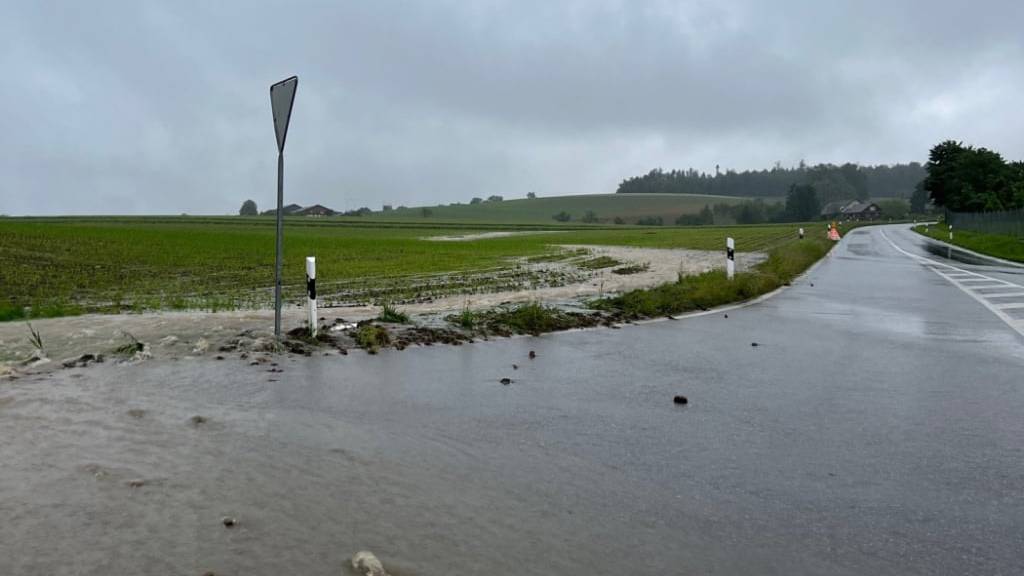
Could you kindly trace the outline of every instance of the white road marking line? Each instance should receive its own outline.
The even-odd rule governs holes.
[[[1024,308],[1024,303],[1009,303],[1005,304],[996,304],[995,307],[1001,310],[1015,309],[1019,309]]]
[[[982,290],[1004,289],[1013,287],[1013,285],[995,284],[987,284],[985,285],[966,285],[965,287],[971,290],[976,291],[983,295],[987,295]]]
[[[1024,320],[1018,320],[1010,316],[994,305],[986,300],[983,295],[977,293],[966,286],[959,281],[951,277],[950,272],[940,271],[940,267],[952,271],[980,276],[1001,283],[1023,289],[1024,287],[969,271],[944,263],[910,253],[896,245],[883,230],[878,231],[894,249],[908,257],[925,265],[958,288],[963,292],[980,303],[1002,320],[1012,329],[1024,338]]]
[[[964,279],[957,280],[963,283],[977,283],[981,282],[988,283],[996,283],[1001,285],[1010,284],[1010,283],[1003,281],[995,279],[983,278],[970,278]],[[952,275],[949,276],[952,277]]]
[[[1001,293],[982,294],[986,298],[991,298],[1014,297],[1024,297],[1024,292],[1003,292]]]

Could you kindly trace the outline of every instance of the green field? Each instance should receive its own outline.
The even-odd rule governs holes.
[[[621,218],[629,225],[644,217],[661,217],[667,225],[683,214],[696,214],[706,205],[713,205],[717,203],[736,204],[748,199],[723,196],[674,194],[594,194],[507,200],[503,201],[425,207],[430,215],[424,215],[424,207],[397,209],[387,212],[376,212],[369,216],[375,220],[396,221],[482,221],[502,223],[554,223],[553,215],[563,211],[569,214],[572,222],[579,222],[588,210],[593,211],[600,223],[612,223],[615,217]],[[779,199],[764,199],[771,202]]]
[[[925,226],[921,225],[914,228],[918,233],[981,253],[1008,260],[1019,262],[1024,262],[1024,239],[1014,236],[981,233],[967,230],[955,230],[953,241],[949,241],[949,232],[947,226],[944,224],[931,226],[926,234]]]
[[[24,315],[59,315],[83,311],[117,312],[163,309],[204,309],[267,308],[272,300],[274,252],[274,220],[265,218],[96,217],[92,218],[0,218],[0,317],[12,318]],[[419,301],[447,294],[491,291],[509,286],[546,285],[572,279],[538,276],[520,266],[526,258],[539,259],[558,252],[557,244],[599,244],[670,248],[723,249],[725,236],[736,237],[738,251],[766,250],[792,240],[796,224],[697,228],[608,226],[568,227],[561,231],[457,242],[425,241],[428,236],[467,234],[487,227],[375,225],[299,218],[285,221],[285,296],[299,302],[304,290],[304,256],[318,257],[318,289],[328,305],[359,302]],[[507,230],[531,232],[529,227],[504,226]]]

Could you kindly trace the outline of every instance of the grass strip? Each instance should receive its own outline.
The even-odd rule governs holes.
[[[949,238],[949,230],[945,224],[928,226],[927,231],[925,225],[920,225],[913,228],[918,233],[928,237],[956,245],[982,254],[1017,262],[1024,262],[1024,238],[1014,236],[984,233],[967,230],[954,230],[954,237],[952,242]]]
[[[617,296],[594,300],[589,303],[591,308],[609,313],[619,319],[629,320],[673,315],[747,300],[769,292],[789,283],[827,253],[833,244],[825,238],[809,238],[802,241],[790,242],[770,250],[767,260],[757,265],[749,271],[736,273],[733,280],[728,279],[724,270],[714,270],[691,276],[680,276],[677,281],[646,289],[637,289]]]

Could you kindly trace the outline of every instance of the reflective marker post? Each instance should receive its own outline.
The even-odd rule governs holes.
[[[290,116],[297,86],[297,76],[293,76],[280,82],[271,85],[270,90],[274,127],[279,151],[278,162],[276,228],[275,285],[275,337],[280,338],[281,332],[281,310],[282,306],[281,297],[282,280],[283,224],[283,174],[284,164],[283,153]]]
[[[727,260],[726,267],[728,279],[733,279],[735,271],[734,239],[730,237],[727,237]]]
[[[317,335],[317,311],[315,282],[316,278],[316,270],[315,257],[306,257],[306,267],[308,308],[310,332],[311,337],[315,338]]]

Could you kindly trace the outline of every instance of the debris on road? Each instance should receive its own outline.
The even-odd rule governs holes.
[[[209,343],[207,339],[201,337],[195,344],[191,351],[192,354],[200,355],[205,353],[209,348]]]
[[[759,346],[759,343],[757,342],[752,342],[751,345],[753,347],[755,347]]]
[[[51,361],[41,349],[37,349],[26,359],[21,362],[21,366],[29,368],[33,368],[50,362]]]
[[[499,380],[500,383],[504,385],[508,385],[512,383],[512,379],[507,377],[504,377]]]
[[[678,395],[674,396],[673,401],[676,404],[688,404],[688,399],[686,396],[682,395]]]
[[[190,418],[190,422],[193,426],[197,427],[207,422],[209,420],[205,417],[200,415],[196,415]]]
[[[351,561],[352,566],[360,576],[389,576],[379,559],[372,553],[368,551],[360,551],[353,556]]]
[[[234,528],[237,524],[237,520],[232,517],[226,516],[222,518],[222,524],[227,528]]]
[[[536,358],[536,354],[535,351],[531,350],[530,349],[528,356],[530,359],[534,359]]]
[[[66,359],[61,363],[64,368],[84,367],[92,363],[98,363],[103,362],[103,354],[98,354],[86,353],[76,357]]]

